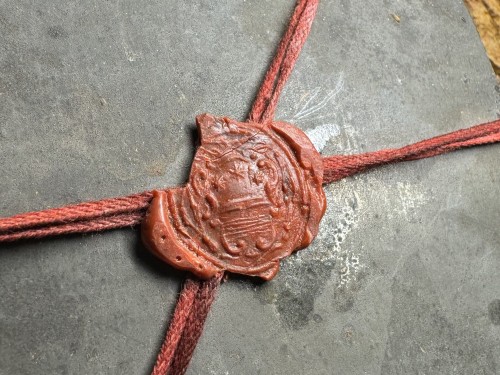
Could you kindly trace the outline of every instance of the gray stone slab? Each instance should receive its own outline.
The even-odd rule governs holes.
[[[328,210],[317,239],[308,249],[284,261],[277,279],[264,284],[236,278],[222,285],[188,374],[497,374],[500,370],[500,146],[488,146],[431,159],[383,168],[327,186]],[[202,111],[243,119],[294,5],[292,0],[266,1],[62,1],[43,2],[0,0],[0,216],[184,183],[194,149],[194,116]],[[308,131],[324,155],[359,152],[402,145],[498,117],[499,90],[470,17],[460,1],[434,0],[322,1],[311,35],[281,98],[277,115]],[[150,371],[184,276],[146,254],[133,230],[120,230],[108,233],[35,241],[0,248],[0,374],[142,374]],[[401,16],[398,24],[390,14]]]

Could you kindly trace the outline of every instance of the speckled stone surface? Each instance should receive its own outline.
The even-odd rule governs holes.
[[[385,167],[327,186],[328,209],[318,237],[308,249],[282,262],[282,272],[271,282],[259,283],[232,277],[220,290],[188,374],[496,374],[500,372],[500,146],[487,146],[430,159]],[[195,145],[194,116],[205,111],[243,120],[294,5],[292,0],[242,1],[172,1],[98,0],[90,2],[53,0],[49,2],[0,0],[0,216],[83,201],[127,194],[157,187],[180,185],[186,180]],[[470,18],[460,1],[438,0],[322,1],[311,35],[282,96],[276,117],[294,123],[307,132],[323,155],[360,152],[401,145],[496,118],[500,111],[500,92]],[[140,244],[137,231],[125,229],[107,233],[30,242],[0,247],[0,374],[146,374],[151,369],[184,276],[156,260]]]

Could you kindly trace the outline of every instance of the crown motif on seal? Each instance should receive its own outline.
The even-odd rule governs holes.
[[[225,117],[220,118],[207,114],[201,114],[196,119],[201,141],[192,165],[188,182],[185,186],[164,191],[155,191],[150,207],[142,225],[142,238],[147,248],[160,258],[176,268],[189,271],[201,278],[208,278],[221,271],[225,271],[259,277],[268,280],[273,278],[279,270],[279,261],[293,252],[308,246],[317,234],[319,223],[327,206],[322,188],[323,168],[321,157],[305,134],[294,126],[284,122],[261,124],[250,122],[238,122]]]

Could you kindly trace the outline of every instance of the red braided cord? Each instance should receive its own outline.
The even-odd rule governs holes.
[[[191,278],[187,278],[178,300],[164,341],[156,361],[152,374],[155,375],[162,375],[166,374],[172,362],[175,351],[181,338],[187,321],[192,310],[192,307],[201,285],[200,281]]]
[[[290,19],[288,27],[280,42],[274,58],[266,74],[263,82],[254,101],[249,117],[250,120],[259,123],[265,123],[273,119],[278,100],[281,92],[293,68],[303,46],[309,34],[316,12],[319,0],[299,0]]]
[[[142,212],[134,212],[130,213],[108,217],[96,218],[85,221],[80,221],[67,224],[35,228],[24,229],[20,231],[6,234],[0,234],[0,243],[12,242],[20,240],[33,239],[38,239],[51,236],[64,235],[71,234],[96,232],[126,227],[131,227],[141,223],[144,213]]]
[[[496,120],[491,122],[456,131],[425,140],[396,149],[388,149],[372,152],[354,155],[337,155],[323,158],[324,168],[324,185],[361,172],[374,167],[390,163],[420,159],[430,157],[464,148],[498,142],[500,142],[500,120]]]
[[[152,198],[152,192],[148,191],[124,197],[111,198],[98,201],[88,202],[35,212],[24,213],[7,218],[0,219],[0,233],[14,231],[27,228],[45,225],[53,225],[91,219],[120,214],[138,212],[147,208]]]
[[[198,281],[199,285],[199,289],[188,319],[185,326],[181,339],[178,344],[168,375],[183,375],[186,371],[195,349],[202,332],[204,324],[209,312],[219,286],[223,276],[222,272],[208,280]]]
[[[22,214],[7,218],[0,219],[0,243],[29,239],[38,239],[50,236],[79,233],[87,233],[132,226],[139,224],[152,197],[151,191],[125,197],[121,197],[92,202],[89,202],[36,212]],[[396,149],[388,149],[354,155],[336,155],[323,158],[324,168],[324,185],[364,171],[377,166],[397,162],[415,160],[434,156],[464,148],[492,143],[500,142],[500,119],[491,122],[428,139]]]
[[[189,277],[186,281],[180,295],[163,344],[159,353],[153,370],[152,375],[175,375],[184,373],[203,329],[203,326],[223,275],[222,272],[211,279],[206,281],[203,281]]]
[[[47,210],[16,215],[12,217],[0,219],[0,243],[28,239],[38,239],[50,236],[77,233],[86,233],[131,226],[139,224],[152,197],[152,192],[147,191],[139,194],[84,203]],[[445,134],[396,149],[388,149],[354,155],[336,155],[324,158],[324,185],[381,165],[397,162],[415,160],[430,157],[464,148],[498,142],[500,141],[500,120],[490,122]]]
[[[317,8],[318,0],[298,0],[287,30],[282,38],[275,56],[260,88],[249,116],[250,121],[264,123],[273,118],[279,96],[292,70],[296,60],[309,33]],[[168,334],[162,348],[166,347],[165,352],[169,353],[164,356],[160,353],[152,375],[180,375],[184,374],[192,357],[194,350],[203,330],[204,324],[223,274],[222,273],[211,279],[199,282],[200,288],[180,341],[169,341]],[[160,372],[158,362],[167,363],[170,359],[170,353],[175,350],[174,358],[170,366],[161,367],[162,371],[166,368],[164,372]],[[171,324],[178,324],[175,315]]]

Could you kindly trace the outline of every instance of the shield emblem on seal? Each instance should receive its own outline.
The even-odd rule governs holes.
[[[232,255],[239,255],[243,253],[246,257],[253,258],[257,257],[277,243],[277,235],[273,225],[271,216],[262,213],[262,208],[267,207],[271,210],[271,204],[266,198],[252,197],[241,201],[246,205],[251,206],[242,210],[234,209],[229,209],[221,214],[223,223],[221,229],[222,243],[228,253]]]
[[[266,124],[244,123],[205,114],[197,117],[197,123],[201,139],[201,144],[195,155],[188,183],[183,187],[154,193],[154,197],[142,226],[143,239],[147,247],[155,254],[176,268],[188,270],[203,278],[211,277],[222,270],[270,279],[278,272],[280,260],[291,253],[308,245],[317,233],[320,220],[324,213],[326,204],[322,186],[323,167],[321,157],[304,133],[292,125],[280,122]]]

